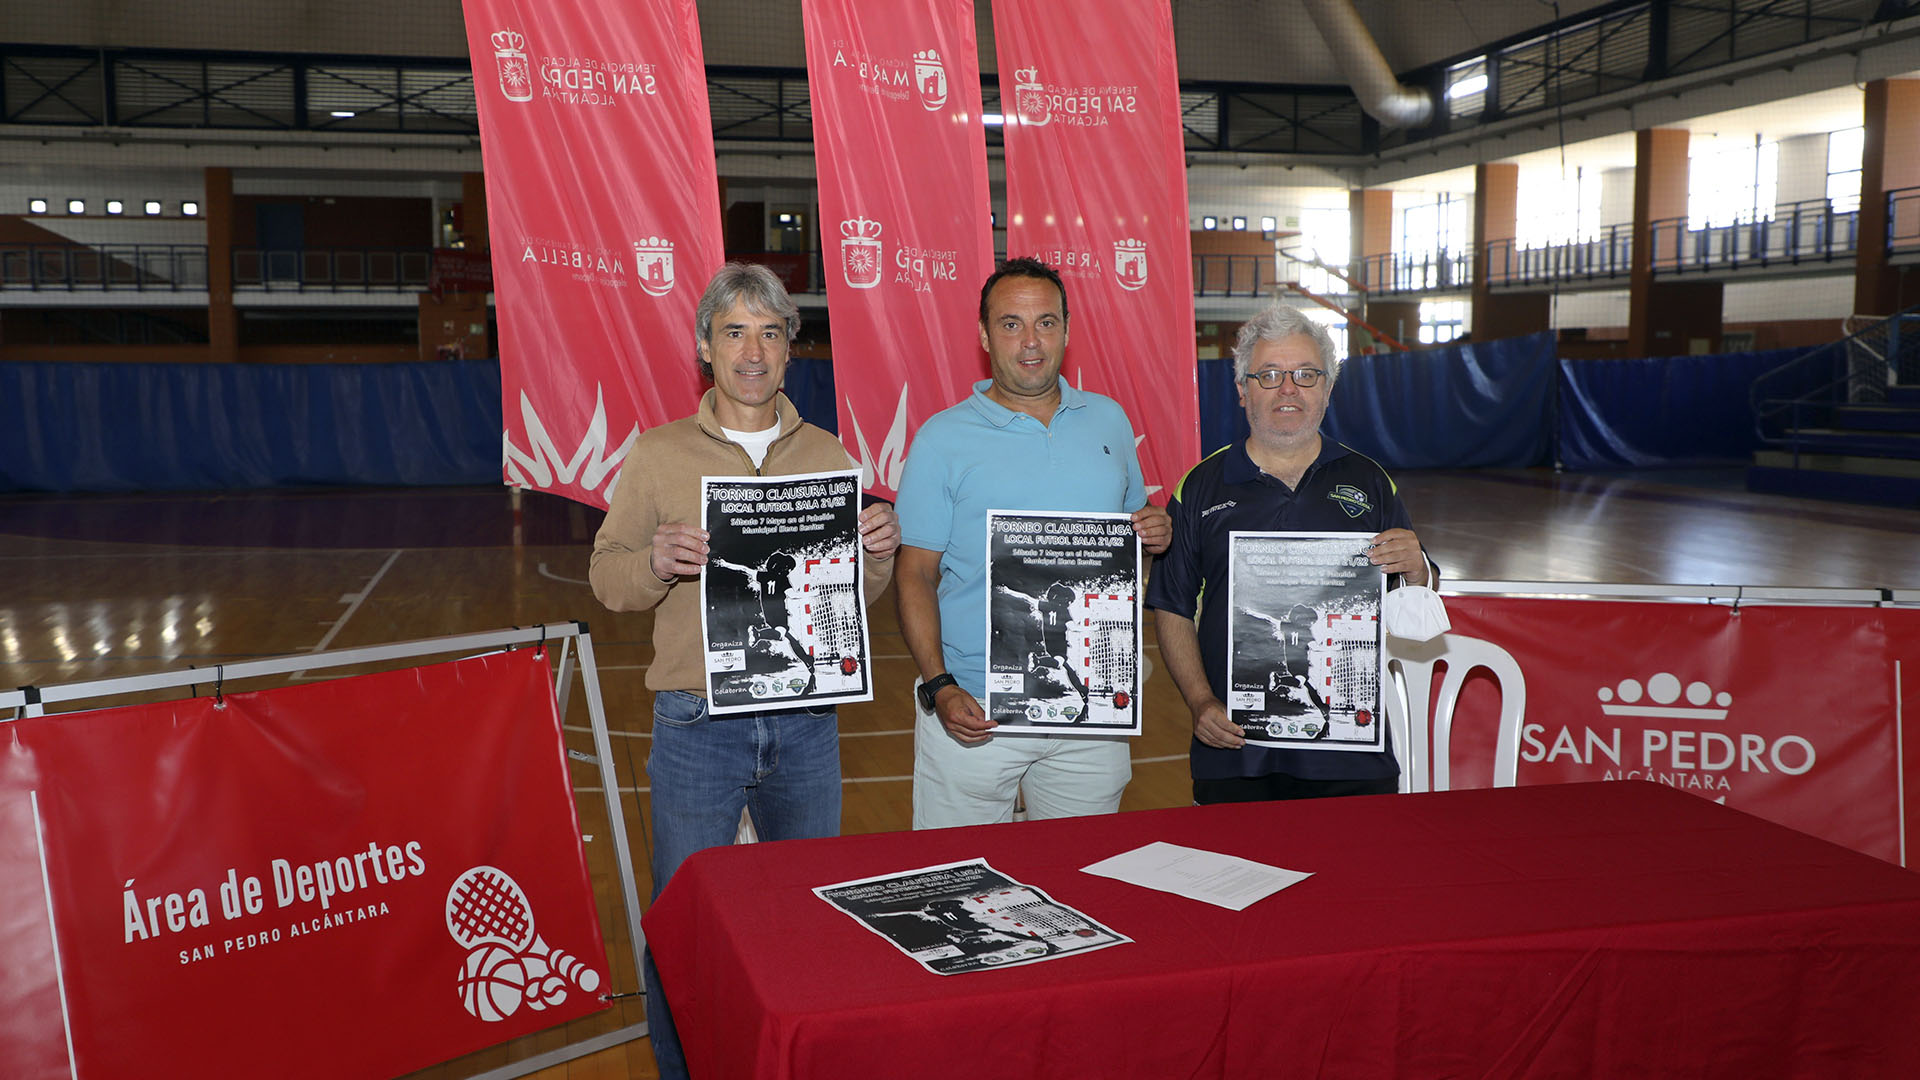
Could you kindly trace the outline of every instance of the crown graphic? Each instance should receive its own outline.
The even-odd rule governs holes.
[[[938,64],[941,60],[936,50],[929,49],[913,53],[913,58],[917,61],[924,61]]]
[[[1599,687],[1598,694],[1604,714],[1692,719],[1724,719],[1733,696],[1724,690],[1717,693],[1705,681],[1695,681],[1684,686],[1677,676],[1668,672],[1658,672],[1649,678],[1644,685],[1632,678],[1621,679],[1616,685]]]
[[[1034,83],[1038,81],[1038,72],[1037,67],[1028,67],[1015,70],[1016,83]]]
[[[884,227],[880,222],[862,217],[842,221],[840,228],[843,238],[854,238],[875,239],[879,237]]]
[[[1114,247],[1117,256],[1134,255],[1144,255],[1147,250],[1147,242],[1134,238],[1129,238],[1115,242]]]
[[[502,30],[491,34],[491,42],[496,49],[502,50],[523,51],[525,44],[525,38],[520,32],[509,30]]]
[[[641,255],[671,255],[674,246],[672,241],[660,237],[650,236],[644,240],[638,240],[633,243],[636,254]]]

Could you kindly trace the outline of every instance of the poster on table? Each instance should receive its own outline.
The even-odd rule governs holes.
[[[1056,901],[1040,889],[1014,880],[993,869],[983,858],[848,881],[813,889],[814,893],[936,974],[949,975],[1035,963],[1125,943],[1131,939]]]
[[[873,699],[859,531],[860,471],[844,470],[777,477],[703,477],[702,482],[702,526],[709,534],[708,560],[702,574],[702,619],[710,710],[716,714],[782,708],[819,707]]]
[[[549,667],[537,650],[519,650],[433,665],[253,692],[19,719],[0,727],[0,967],[7,972],[0,1022],[0,1076],[15,1078],[181,1075],[238,1076],[315,1077],[400,1075],[606,1008],[609,972],[580,835]]]
[[[1122,513],[1074,513],[994,510],[988,512],[986,713],[998,726],[997,731],[1097,735],[1137,735],[1141,733],[1141,549],[1129,515]]]
[[[1232,532],[1229,551],[1228,714],[1250,743],[1287,749],[1376,752],[1386,748],[1385,724],[1380,701],[1381,637],[1380,611],[1385,595],[1385,577],[1369,560],[1370,533]]]

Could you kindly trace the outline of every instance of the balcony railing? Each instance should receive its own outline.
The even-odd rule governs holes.
[[[236,248],[233,252],[233,282],[235,291],[294,292],[399,292],[422,291],[428,287],[432,263],[431,249],[324,248],[281,250]]]
[[[1194,292],[1195,297],[1269,297],[1281,283],[1274,255],[1244,254],[1196,254],[1191,257]]]
[[[1892,190],[1888,194],[1888,255],[1907,255],[1920,254],[1920,186]]]
[[[1391,253],[1364,257],[1361,261],[1359,282],[1375,297],[1397,293],[1458,291],[1472,287],[1472,251],[1469,246],[1460,249],[1418,253]]]
[[[1594,239],[1543,246],[1524,246],[1512,239],[1491,240],[1487,245],[1489,286],[1515,286],[1546,285],[1580,281],[1625,280],[1631,270],[1632,230],[1630,225],[1606,226]]]
[[[1835,211],[1828,199],[1820,199],[1781,206],[1772,219],[1690,229],[1686,218],[1656,220],[1650,224],[1651,265],[1655,276],[1673,276],[1782,265],[1787,266],[1853,259],[1858,246],[1858,214],[1856,210]]]
[[[207,255],[205,245],[175,244],[117,244],[93,245],[29,243],[25,244],[0,244],[0,289],[27,291],[113,291],[168,292],[205,290],[207,286]]]

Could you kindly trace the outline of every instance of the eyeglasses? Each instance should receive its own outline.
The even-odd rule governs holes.
[[[1258,382],[1263,387],[1269,389],[1278,389],[1290,375],[1295,386],[1301,389],[1313,388],[1327,373],[1323,370],[1315,368],[1289,369],[1270,369],[1248,373],[1244,379]]]

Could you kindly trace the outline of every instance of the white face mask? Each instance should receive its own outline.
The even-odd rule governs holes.
[[[1431,589],[1423,586],[1403,586],[1388,592],[1382,607],[1383,626],[1386,634],[1416,642],[1428,641],[1450,630],[1450,623],[1441,597]]]

